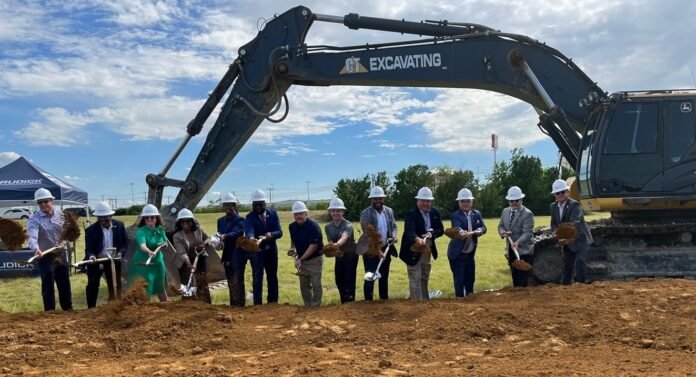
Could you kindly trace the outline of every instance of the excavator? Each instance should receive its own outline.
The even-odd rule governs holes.
[[[527,36],[502,32],[480,24],[437,21],[414,22],[360,16],[353,13],[343,16],[316,14],[306,7],[298,6],[268,20],[255,38],[241,47],[236,58],[194,118],[188,123],[185,137],[161,172],[147,175],[148,202],[161,208],[164,187],[180,188],[175,201],[162,209],[165,222],[171,227],[178,211],[184,208],[194,208],[263,121],[283,122],[290,110],[287,92],[291,85],[318,86],[345,85],[456,88],[471,88],[502,93],[530,104],[539,116],[538,128],[552,139],[565,159],[577,172],[570,192],[589,211],[610,211],[611,218],[590,224],[595,241],[588,264],[588,279],[593,280],[675,277],[695,278],[696,274],[696,142],[696,89],[605,92],[570,59],[556,49]],[[368,29],[414,36],[403,41],[347,46],[307,45],[304,40],[314,22],[339,23],[353,30]],[[221,110],[185,180],[170,179],[166,174],[190,139],[200,133],[206,120],[224,98]],[[536,245],[534,272],[538,281],[551,282],[560,279],[562,261],[554,239],[541,234]]]

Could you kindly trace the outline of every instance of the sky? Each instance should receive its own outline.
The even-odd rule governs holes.
[[[91,203],[109,198],[119,206],[145,202],[145,174],[160,172],[185,135],[186,127],[236,56],[239,47],[254,38],[264,21],[299,4],[283,1],[147,1],[121,0],[30,1],[0,0],[0,167],[21,155],[66,181],[88,191]],[[218,198],[221,192],[235,192],[244,203],[255,188],[272,189],[273,200],[330,198],[337,181],[385,170],[391,175],[412,164],[470,169],[483,181],[493,166],[490,133],[499,134],[498,160],[507,159],[514,147],[539,157],[545,166],[555,165],[558,148],[536,128],[537,118],[530,105],[500,94],[476,90],[336,86],[321,88],[294,86],[288,92],[291,109],[285,123],[275,124],[264,121],[200,204]],[[441,0],[424,8],[423,1],[306,1],[302,3],[316,13],[341,16],[349,14],[416,21],[445,20],[483,24],[505,32],[527,35],[546,43],[572,58],[604,91],[695,88],[696,52],[692,41],[696,31],[696,1],[569,1]],[[342,25],[316,22],[305,39],[309,45],[347,45],[399,41],[414,37],[369,30],[351,30]],[[214,113],[200,136],[194,137],[168,174],[171,178],[184,180],[218,111]],[[165,204],[176,196],[176,189],[165,190]]]

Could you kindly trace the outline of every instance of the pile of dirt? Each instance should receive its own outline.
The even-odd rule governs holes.
[[[27,240],[27,236],[22,225],[16,221],[9,219],[4,219],[0,218],[0,240],[8,250],[14,251],[21,248],[26,241]]]
[[[696,282],[687,280],[642,280],[633,282],[600,282],[589,285],[547,286],[479,293],[462,300],[357,302],[339,306],[308,308],[285,305],[267,305],[240,309],[209,305],[196,301],[144,304],[141,299],[124,299],[117,312],[107,305],[96,309],[72,312],[0,314],[0,348],[0,374],[93,376],[98,375],[201,376],[356,376],[375,375],[398,376],[615,376],[619,375],[672,376],[694,376],[696,369]]]

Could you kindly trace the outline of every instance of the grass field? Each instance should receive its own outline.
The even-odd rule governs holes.
[[[480,238],[476,256],[477,269],[475,291],[499,289],[511,284],[509,270],[504,257],[504,243],[496,233],[498,218],[485,219],[489,233]],[[0,310],[8,312],[32,312],[41,311],[43,307],[40,290],[40,278],[0,279]],[[284,236],[279,241],[279,266],[280,302],[301,306],[302,300],[299,289],[299,278],[293,274],[294,270],[292,258],[285,256],[285,251],[289,249],[290,241],[288,225],[292,220],[290,212],[279,212]],[[443,236],[437,240],[437,246],[441,256],[433,263],[429,286],[431,290],[438,289],[443,292],[443,297],[453,297],[454,293],[452,276],[446,254],[448,238]],[[389,281],[391,298],[406,298],[408,294],[408,282],[405,263],[397,259],[392,261]],[[322,281],[324,290],[323,305],[339,304],[339,298],[334,281],[334,259],[325,257]],[[85,274],[76,274],[71,277],[73,305],[76,310],[86,308],[85,289],[87,279]],[[198,214],[197,218],[206,232],[213,234],[219,214]],[[213,304],[228,304],[229,298],[226,288],[213,291]],[[362,261],[358,264],[356,294],[356,299],[362,299],[363,278],[364,272]],[[535,216],[536,227],[549,225],[549,216]],[[98,305],[104,302],[107,296],[105,283],[102,279]],[[77,243],[78,259],[82,259],[84,252],[84,241],[81,236]],[[135,222],[135,216],[115,217],[124,222],[127,226]],[[249,266],[246,273],[247,283],[247,291],[251,289],[251,274]],[[309,214],[313,217],[325,218],[323,210]],[[605,214],[588,215],[588,220],[608,216]],[[398,226],[400,233],[404,228],[403,221],[399,221]],[[323,230],[326,221],[319,221]],[[445,221],[445,228],[449,227],[451,222]],[[264,280],[264,301],[266,289]]]

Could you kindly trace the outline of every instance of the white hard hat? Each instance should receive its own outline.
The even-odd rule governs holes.
[[[93,214],[95,216],[110,216],[114,214],[115,213],[107,202],[100,202],[96,204]]]
[[[380,187],[379,186],[375,186],[371,188],[368,198],[382,198],[386,197],[384,190]]]
[[[158,210],[155,206],[151,204],[146,204],[143,208],[140,215],[141,217],[150,216],[160,216],[160,214]]]
[[[44,188],[40,188],[35,192],[34,196],[34,200],[37,201],[44,199],[55,199],[55,198],[51,193],[50,191]]]
[[[309,211],[308,210],[304,202],[300,201],[295,201],[293,204],[291,209],[293,214],[298,213],[305,212]]]
[[[472,192],[467,188],[462,188],[458,193],[458,195],[456,199],[456,201],[465,200],[473,200],[474,198]]]
[[[184,219],[194,219],[194,217],[192,211],[188,209],[184,208],[180,210],[177,216],[177,221]]]
[[[525,197],[525,193],[524,195],[522,191],[518,186],[514,186],[510,187],[507,193],[506,200],[519,200]]]
[[[252,192],[250,199],[251,199],[251,202],[255,202],[260,201],[267,202],[266,194],[261,190],[260,189],[256,189],[256,190]]]
[[[344,203],[340,198],[337,197],[330,200],[328,210],[337,209],[346,210]]]
[[[561,179],[557,179],[559,180],[554,181],[552,185],[552,191],[551,193],[553,194],[567,190],[571,189],[570,188],[567,183],[567,182]]]
[[[238,201],[235,195],[231,193],[228,192],[221,197],[221,203],[238,203]]]
[[[422,187],[418,192],[416,196],[415,195],[415,199],[426,200],[434,200],[433,194],[431,189],[427,187]]]

